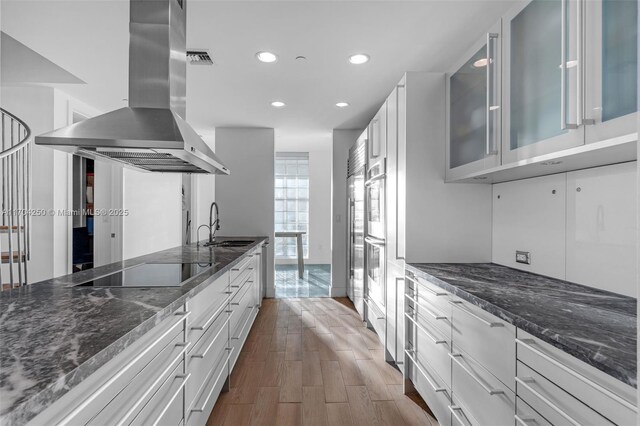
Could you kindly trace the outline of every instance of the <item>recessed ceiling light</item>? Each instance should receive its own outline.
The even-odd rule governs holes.
[[[357,64],[355,65],[363,64],[369,61],[370,57],[368,55],[364,54],[354,54],[349,57],[349,62],[352,64]]]
[[[345,102],[339,102],[335,104],[337,106],[335,107],[344,108],[349,106],[349,103]]]
[[[486,67],[488,63],[492,63],[494,61],[490,61],[486,58],[482,58],[477,60],[473,63],[473,67],[477,68],[481,68]]]
[[[256,58],[262,62],[267,63],[273,63],[277,61],[278,59],[277,55],[273,53],[265,51],[262,51],[255,54]]]
[[[273,107],[280,108],[285,107],[286,105],[284,102],[280,101],[274,101],[270,103]]]

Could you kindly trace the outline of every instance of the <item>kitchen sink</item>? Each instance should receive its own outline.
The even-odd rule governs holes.
[[[249,245],[255,242],[254,240],[226,240],[222,241],[214,241],[214,242],[210,244],[208,243],[204,245],[206,246],[221,247],[244,247]]]

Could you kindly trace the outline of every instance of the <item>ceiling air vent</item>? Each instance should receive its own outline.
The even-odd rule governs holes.
[[[208,50],[200,49],[187,49],[187,58],[190,64],[195,65],[213,65],[213,62],[209,54]]]

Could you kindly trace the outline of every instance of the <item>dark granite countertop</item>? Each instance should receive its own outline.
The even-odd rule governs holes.
[[[17,289],[0,292],[0,424],[23,424],[47,407],[179,308],[181,304],[201,291],[242,259],[246,254],[268,238],[264,237],[223,238],[218,239],[249,239],[255,242],[244,247],[197,248],[195,244],[178,247],[33,284]],[[146,262],[163,263],[210,263],[214,265],[181,287],[123,288],[97,288],[72,286],[103,275]]]
[[[522,329],[627,384],[637,388],[637,346],[636,299],[601,290],[493,264],[407,264],[407,269],[430,282]]]

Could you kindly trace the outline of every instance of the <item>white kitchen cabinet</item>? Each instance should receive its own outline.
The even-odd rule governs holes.
[[[610,420],[601,422],[591,421],[590,424],[604,424],[633,425],[637,417],[637,393],[636,389],[579,360],[524,331],[518,329],[517,350],[517,379],[518,394],[530,405],[543,415],[547,411],[554,414],[544,416],[553,423],[557,424],[552,418],[564,418],[565,423],[567,416],[577,420],[586,419],[593,415],[593,419],[606,418]]]
[[[183,366],[183,358],[189,346],[185,339],[186,320],[190,316],[182,309],[166,319],[75,387],[29,422],[30,425],[61,424],[81,425],[90,424],[107,424],[115,419],[131,422],[148,402],[160,396],[159,389],[166,380],[172,380],[178,373],[172,373],[178,366]]]
[[[523,363],[518,362],[517,390],[518,396],[551,423],[558,426],[592,425],[607,426],[615,425],[610,420],[602,416],[586,404],[565,391],[543,376]],[[622,423],[630,425],[634,423]]]
[[[584,28],[586,53],[585,57],[584,112],[584,123],[586,127],[586,142],[590,143],[617,138],[629,140],[637,140],[637,116],[638,106],[637,102],[638,66],[638,2],[634,0],[591,0],[584,2],[585,28]]]
[[[436,262],[443,261],[476,262],[491,261],[491,195],[489,187],[480,185],[446,185],[443,165],[445,160],[444,133],[446,79],[443,73],[408,72],[393,89],[385,102],[386,108],[386,200],[383,208],[385,219],[380,244],[373,240],[367,246],[367,293],[374,302],[370,319],[385,344],[387,361],[395,361],[398,367],[403,370],[404,331],[405,291],[404,262]],[[475,206],[473,210],[468,209],[469,204]]]
[[[449,75],[447,89],[448,108],[447,123],[447,180],[483,183],[501,182],[634,160],[638,157],[634,144],[638,137],[637,127],[638,24],[636,0],[524,0],[519,2],[502,18],[501,23],[488,30],[489,37],[476,42]],[[495,55],[491,53],[491,35],[495,36]],[[491,56],[495,56],[496,71],[491,73]],[[494,131],[493,125],[501,125],[501,131]],[[500,97],[501,101],[493,101],[492,96]]]
[[[188,299],[181,307],[30,421],[30,425],[60,424],[85,425],[135,424],[140,425],[204,425],[219,395],[224,389],[234,363],[245,342],[258,311],[261,297],[261,277],[258,252],[262,250],[261,244],[242,259],[238,265],[217,279],[196,295]],[[230,327],[233,318],[235,327]]]
[[[577,90],[582,83],[580,72],[582,65],[580,39],[576,36],[581,2],[574,0],[533,0],[517,4],[503,19],[503,125],[503,142],[502,163],[505,164],[582,145],[584,144],[584,126],[578,121],[581,90]]]
[[[630,425],[635,424],[637,416],[637,393],[636,389],[472,304],[432,284],[427,287],[407,269],[405,340],[406,338],[405,365],[406,392],[415,387],[441,424],[464,425],[514,425],[520,426],[577,425]],[[434,293],[430,301],[419,297],[420,290]],[[447,332],[443,332],[442,320],[448,316],[451,320]],[[450,303],[450,312],[439,312],[445,301]],[[449,359],[449,363],[442,359],[443,354]]]
[[[449,408],[452,404],[452,393],[451,388],[446,385],[444,381],[439,375],[436,369],[422,359],[417,358],[412,348],[405,349],[405,379],[405,389],[408,391],[410,387],[418,391],[434,414],[440,425],[451,425],[451,412]]]
[[[501,101],[501,21],[490,28],[484,36],[476,42],[447,75],[447,86],[446,93],[448,108],[446,119],[447,137],[446,160],[446,180],[453,180],[472,173],[492,168],[500,164],[501,136]]]

